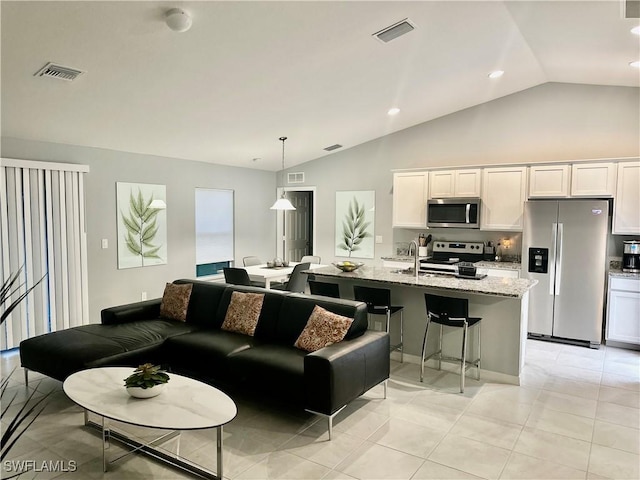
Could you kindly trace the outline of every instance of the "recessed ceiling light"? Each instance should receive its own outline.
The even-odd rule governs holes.
[[[636,26],[631,29],[631,33],[636,35],[640,35],[640,26]]]
[[[640,61],[632,61],[634,62],[630,62],[629,65],[634,68],[640,68]]]
[[[488,74],[488,77],[492,79],[495,79],[500,77],[504,75],[505,72],[501,70],[497,70]]]
[[[389,109],[387,113],[391,116],[397,115],[400,111],[400,109],[395,107],[390,109]]]

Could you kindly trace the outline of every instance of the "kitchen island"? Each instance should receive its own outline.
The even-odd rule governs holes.
[[[425,293],[469,299],[469,315],[483,317],[481,329],[482,355],[482,378],[518,384],[524,361],[524,351],[527,334],[527,323],[529,290],[538,282],[526,279],[489,277],[479,280],[457,278],[451,275],[422,274],[416,279],[414,275],[390,268],[364,266],[353,272],[345,273],[333,266],[329,266],[309,271],[317,280],[340,284],[341,297],[353,299],[353,284],[390,289],[393,303],[404,306],[404,360],[419,364],[426,321]],[[443,341],[444,349],[454,355],[459,355],[460,331],[450,331],[445,333]],[[399,322],[391,321],[392,344],[396,343],[399,333]],[[427,355],[436,349],[437,334],[430,335]],[[382,328],[381,320],[375,319],[374,327]],[[475,344],[472,337],[468,344]]]

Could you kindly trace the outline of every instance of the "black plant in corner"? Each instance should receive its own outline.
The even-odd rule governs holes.
[[[0,442],[0,460],[4,460],[11,449],[44,409],[48,399],[49,393],[34,401],[35,389],[11,419],[7,420],[8,426],[4,429]],[[46,273],[40,280],[30,287],[26,288],[26,282],[20,282],[22,267],[15,273],[10,275],[2,284],[0,288],[0,307],[3,307],[0,317],[1,326],[13,310],[27,297],[29,293],[41,283],[47,275]],[[16,400],[18,392],[15,392],[8,400],[7,387],[15,368],[7,376],[2,378],[0,385],[0,398],[1,408],[0,417],[4,422],[10,408]],[[12,476],[3,478],[13,478],[25,472],[21,471]]]

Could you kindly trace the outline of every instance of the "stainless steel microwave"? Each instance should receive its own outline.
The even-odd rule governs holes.
[[[480,214],[481,200],[478,198],[445,198],[443,199],[434,199],[428,200],[427,207],[427,226],[441,228],[461,228],[480,229]]]

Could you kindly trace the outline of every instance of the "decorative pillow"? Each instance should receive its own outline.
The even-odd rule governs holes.
[[[180,284],[166,283],[160,308],[160,317],[170,319],[181,321],[186,321],[188,306],[193,284]]]
[[[264,300],[264,294],[249,293],[245,293],[234,291],[232,293],[230,302],[221,329],[253,336],[254,335]]]
[[[296,341],[294,347],[311,352],[318,350],[324,347],[343,340],[353,321],[353,319],[330,312],[320,306],[316,305],[309,318],[305,327]]]

